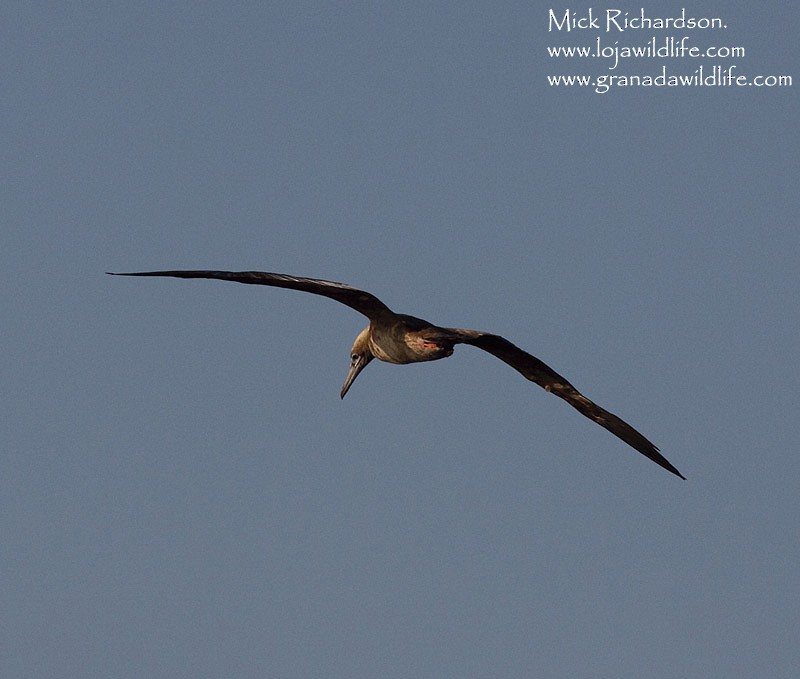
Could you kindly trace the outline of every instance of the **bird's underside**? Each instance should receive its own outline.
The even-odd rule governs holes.
[[[373,358],[394,363],[407,363],[432,360],[451,356],[455,344],[468,344],[486,351],[512,367],[526,378],[566,401],[585,416],[594,421],[657,464],[683,479],[683,475],[662,455],[654,444],[620,418],[602,408],[581,394],[574,386],[539,359],[519,348],[501,336],[478,331],[439,327],[417,318],[395,313],[375,296],[342,283],[256,271],[192,271],[159,271],[112,274],[131,276],[163,276],[183,278],[206,278],[294,289],[328,297],[348,306],[368,317],[371,324],[357,337],[351,353],[351,366],[342,393],[342,398],[359,373]]]

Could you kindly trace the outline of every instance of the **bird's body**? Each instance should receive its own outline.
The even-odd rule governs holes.
[[[386,362],[397,364],[404,364],[434,360],[449,357],[453,352],[452,343],[442,342],[426,339],[431,330],[440,330],[432,324],[412,316],[398,314],[388,323],[373,322],[363,331],[368,339],[368,346],[374,357]]]
[[[506,363],[530,380],[563,399],[584,415],[601,425],[648,458],[681,478],[685,478],[658,450],[656,446],[620,418],[598,406],[579,392],[574,386],[544,363],[498,335],[476,331],[438,326],[413,316],[395,313],[375,296],[342,283],[256,271],[237,272],[219,271],[155,271],[115,274],[130,276],[163,276],[185,278],[207,278],[293,289],[329,297],[354,309],[369,318],[370,323],[356,338],[350,353],[350,366],[341,394],[342,399],[358,375],[373,358],[398,365],[442,359],[453,355],[455,344],[470,344],[488,352]]]

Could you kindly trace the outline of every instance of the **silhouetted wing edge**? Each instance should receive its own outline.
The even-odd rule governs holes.
[[[172,271],[156,271],[121,273],[106,272],[112,275],[193,278],[215,279],[248,284],[257,284],[303,291],[331,298],[361,313],[371,319],[392,312],[385,304],[372,294],[342,283],[318,279],[298,277],[282,274],[257,271],[244,271],[238,272],[206,270],[176,270]]]
[[[525,377],[541,386],[547,391],[560,397],[588,418],[596,422],[652,461],[684,480],[685,478],[660,452],[658,448],[644,436],[620,418],[602,408],[581,394],[574,386],[539,359],[522,350],[501,336],[475,331],[450,328],[445,328],[442,336],[455,342],[472,345],[490,353],[515,369]]]

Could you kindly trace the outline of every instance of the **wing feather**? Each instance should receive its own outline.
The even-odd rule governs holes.
[[[665,469],[685,480],[684,476],[662,455],[657,447],[644,436],[620,418],[599,406],[583,395],[567,380],[539,359],[524,351],[501,336],[477,331],[446,328],[440,337],[454,342],[472,345],[490,353],[515,369],[527,379],[534,382],[567,402],[582,414],[600,425],[642,454]]]
[[[371,320],[392,313],[390,309],[374,295],[342,283],[318,279],[295,277],[290,275],[256,271],[245,271],[239,272],[204,270],[177,270],[173,271],[157,271],[122,273],[106,272],[111,275],[172,277],[183,278],[200,278],[230,281],[246,284],[257,284],[303,291],[331,298],[367,316]]]

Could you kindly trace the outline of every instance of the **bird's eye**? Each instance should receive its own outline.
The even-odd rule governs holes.
[[[351,363],[356,363],[358,360],[359,356],[357,353],[353,353],[351,356]]]

